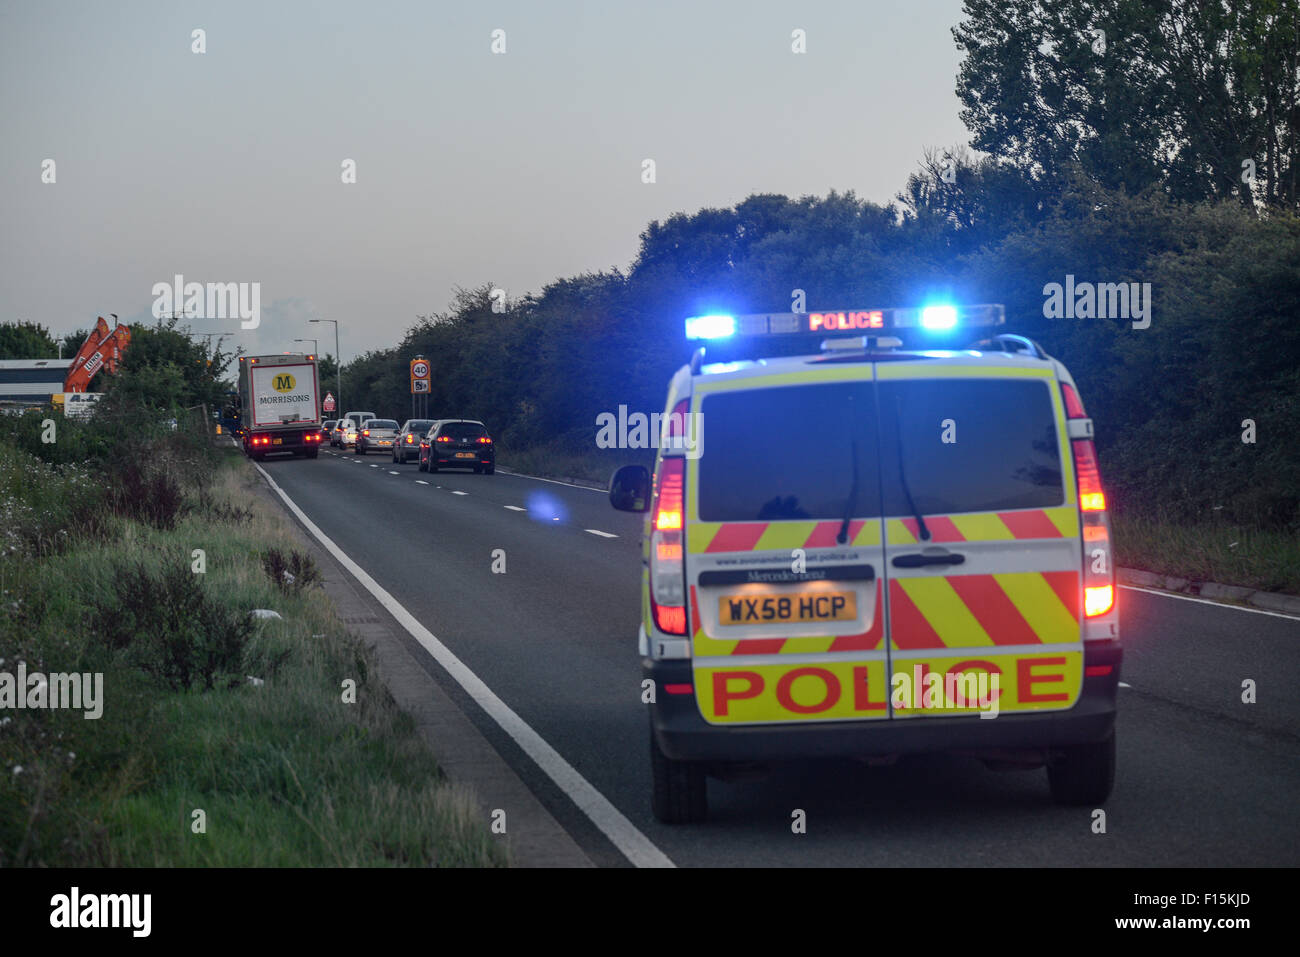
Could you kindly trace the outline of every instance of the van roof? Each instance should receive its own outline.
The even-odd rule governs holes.
[[[934,361],[949,365],[995,368],[1014,368],[1041,367],[1044,362],[1053,363],[1050,358],[1015,352],[966,350],[928,350],[920,351],[885,349],[884,350],[844,352],[829,350],[813,355],[765,358],[713,363],[709,363],[705,357],[696,374],[702,377],[736,379],[752,377],[756,378],[806,370],[823,365],[862,365],[879,362],[917,362]]]

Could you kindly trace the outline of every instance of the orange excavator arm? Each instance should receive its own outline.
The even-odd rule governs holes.
[[[76,354],[65,379],[63,392],[85,392],[90,382],[101,368],[107,366],[110,373],[115,372],[122,353],[130,342],[130,333],[127,327],[120,323],[113,329],[103,317],[98,317],[96,325]]]

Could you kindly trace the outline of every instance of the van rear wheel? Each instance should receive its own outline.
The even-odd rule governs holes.
[[[1114,730],[1102,741],[1066,747],[1058,757],[1048,763],[1047,771],[1053,800],[1058,804],[1079,806],[1096,805],[1105,801],[1113,790],[1116,762],[1116,737]]]
[[[658,744],[652,727],[650,733],[650,744],[653,784],[652,799],[652,810],[658,820],[667,824],[687,824],[703,822],[707,815],[706,775],[702,764],[672,760],[664,755]]]

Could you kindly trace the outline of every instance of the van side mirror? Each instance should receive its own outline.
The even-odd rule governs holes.
[[[618,510],[636,512],[645,512],[649,510],[651,482],[649,472],[643,465],[628,465],[618,469],[611,478],[609,486],[609,496],[611,505]]]

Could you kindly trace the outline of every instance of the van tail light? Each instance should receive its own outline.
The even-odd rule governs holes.
[[[1061,388],[1068,419],[1082,419],[1087,417],[1081,401],[1072,385],[1062,382]]]
[[[654,492],[650,560],[650,598],[653,619],[659,630],[668,634],[683,635],[687,634],[683,537],[685,459],[680,457],[665,457],[661,463]]]
[[[1082,522],[1083,542],[1084,618],[1098,617],[1111,612],[1115,604],[1115,575],[1109,523],[1104,492],[1102,488],[1093,440],[1080,439],[1072,441],[1072,446]],[[1067,396],[1067,410],[1070,404]]]
[[[1074,440],[1072,444],[1073,449],[1076,478],[1078,482],[1080,508],[1084,511],[1105,511],[1106,507],[1104,492],[1101,485],[1094,444],[1091,439]]]

